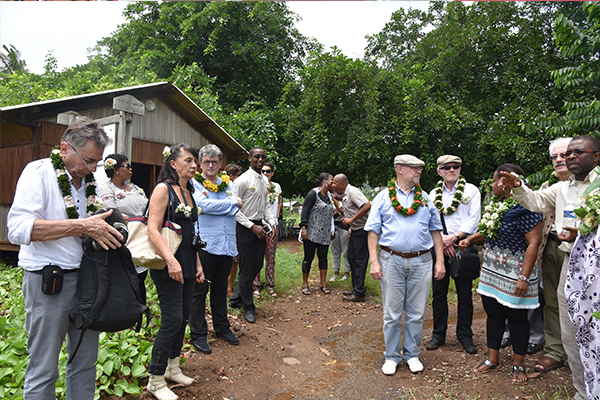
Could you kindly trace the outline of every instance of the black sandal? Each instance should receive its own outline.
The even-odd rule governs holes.
[[[513,384],[527,384],[528,378],[527,380],[527,375],[526,371],[524,367],[519,365],[513,365],[513,371],[514,375]],[[525,374],[526,378],[524,381],[518,381],[518,380],[520,373],[521,373]]]
[[[326,285],[320,288],[323,293],[325,294],[329,294],[331,293],[330,289],[328,289]]]
[[[489,372],[498,371],[502,369],[502,368],[499,361],[497,364],[492,364],[490,360],[486,359],[485,361],[481,363],[475,368],[473,370],[474,373],[479,373],[481,374]],[[484,365],[488,367],[488,368],[482,371],[478,371],[478,369]]]
[[[310,295],[311,293],[308,287],[303,287],[302,289],[302,293],[305,295]]]

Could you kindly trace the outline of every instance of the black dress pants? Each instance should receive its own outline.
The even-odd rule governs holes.
[[[366,289],[364,284],[369,257],[368,244],[368,232],[363,229],[356,230],[352,230],[348,247],[348,258],[350,265],[353,290],[353,295],[360,297],[364,297],[366,293]]]
[[[210,288],[210,304],[214,330],[218,334],[222,334],[227,331],[230,327],[227,315],[227,291],[228,279],[232,264],[233,257],[225,255],[213,255],[201,249],[198,254],[203,267],[205,278],[211,281]],[[209,283],[205,281],[201,283],[196,282],[189,321],[192,340],[202,336],[206,337],[208,332],[207,323],[205,318],[206,306],[206,299],[209,288]]]
[[[473,311],[472,292],[472,286],[473,280],[469,279],[456,279],[455,283],[458,300],[458,314],[456,332],[457,339],[461,343],[466,340],[472,340],[473,335],[472,328]],[[439,280],[432,279],[432,285],[433,299],[432,303],[433,313],[433,336],[445,342],[449,315],[447,297],[450,280],[450,276],[448,270],[443,279]]]
[[[230,306],[235,307],[243,305],[245,311],[254,311],[252,282],[263,266],[266,248],[266,239],[260,239],[249,229],[238,223],[237,222],[236,227],[237,244],[239,259],[239,263],[238,282],[230,299]]]

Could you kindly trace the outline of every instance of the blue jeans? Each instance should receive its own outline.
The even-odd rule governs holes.
[[[404,310],[405,316],[402,354],[405,361],[418,356],[423,333],[423,320],[431,285],[432,273],[432,257],[431,252],[412,258],[403,258],[380,249],[379,260],[383,274],[381,281],[383,308],[383,330],[386,349],[384,353],[386,360],[392,360],[398,363],[403,359],[400,353],[400,342],[402,330],[402,315]]]

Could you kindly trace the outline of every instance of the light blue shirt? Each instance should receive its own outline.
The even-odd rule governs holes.
[[[193,196],[197,206],[201,207],[201,212],[195,225],[196,232],[207,245],[203,250],[214,255],[221,255],[234,256],[238,255],[236,241],[236,219],[235,217],[239,210],[237,199],[235,198],[236,192],[235,186],[231,182],[226,190],[219,192],[213,192],[208,190],[197,180],[192,178],[191,181],[195,189]],[[217,179],[217,186],[223,181],[219,176]]]
[[[442,227],[439,215],[428,195],[423,191],[422,196],[423,200],[427,199],[427,206],[421,206],[415,214],[406,217],[397,212],[393,207],[389,195],[389,189],[385,188],[376,196],[372,204],[368,220],[364,228],[365,231],[372,231],[379,235],[379,245],[387,247],[394,251],[406,253],[427,250],[432,248],[434,244],[431,231],[441,231]],[[396,184],[397,198],[402,207],[410,207],[414,201],[415,187],[406,195]]]

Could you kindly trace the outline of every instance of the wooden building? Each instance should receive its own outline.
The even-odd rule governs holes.
[[[128,155],[134,171],[133,182],[150,193],[154,187],[155,181],[163,161],[162,150],[165,146],[180,142],[187,143],[197,149],[207,144],[215,144],[223,151],[224,164],[239,159],[247,159],[248,152],[170,81],[151,84],[9,107],[0,109],[0,250],[18,250],[17,246],[10,245],[7,238],[6,216],[13,200],[17,181],[23,169],[30,161],[48,157],[53,146],[58,144],[68,124],[78,115],[86,116],[99,122],[114,137],[114,142],[105,154],[114,152]]]

